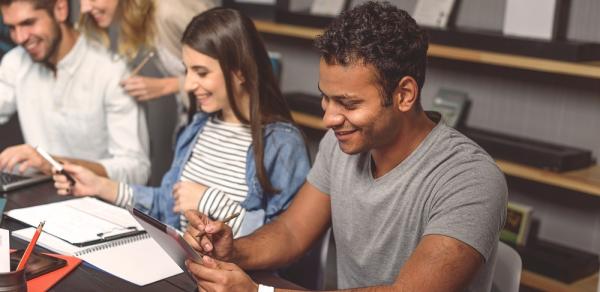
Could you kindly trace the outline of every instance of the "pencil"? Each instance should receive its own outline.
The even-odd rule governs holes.
[[[222,220],[223,223],[227,223],[232,220],[236,218],[240,215],[239,211],[238,213],[235,213],[229,216]],[[199,238],[204,234],[200,234],[196,237],[200,237]]]
[[[46,221],[42,221],[37,227],[33,237],[27,247],[17,267],[16,271],[19,271],[25,268],[25,266],[31,254],[42,231],[42,229]]]
[[[130,75],[130,77],[136,76],[146,63],[154,56],[154,52],[152,51],[150,51],[145,57],[132,71]]]

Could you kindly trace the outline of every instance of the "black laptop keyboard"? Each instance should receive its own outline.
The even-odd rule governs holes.
[[[2,172],[0,172],[0,185],[3,185],[15,182],[29,178],[27,177],[18,175]]]

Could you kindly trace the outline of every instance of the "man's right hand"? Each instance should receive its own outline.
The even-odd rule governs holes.
[[[12,172],[17,164],[19,164],[17,171],[21,173],[25,172],[29,168],[33,168],[45,174],[52,174],[52,167],[32,146],[25,144],[15,146],[9,147],[0,153],[0,170],[8,172]]]
[[[232,229],[226,224],[220,221],[212,221],[205,215],[195,210],[187,210],[184,214],[189,223],[185,234],[184,235],[185,240],[196,250],[200,253],[205,255],[209,255],[214,258],[228,262],[232,262],[234,258],[233,237]]]

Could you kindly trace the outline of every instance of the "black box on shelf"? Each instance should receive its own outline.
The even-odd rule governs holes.
[[[332,17],[317,15],[313,15],[306,12],[293,12],[285,10],[277,10],[275,16],[275,21],[281,23],[285,23],[294,25],[311,27],[316,28],[324,28],[328,26],[334,18]]]
[[[256,3],[252,3],[252,1],[223,0],[221,4],[225,7],[231,8],[239,10],[249,17],[259,19],[269,20],[273,21],[275,18],[276,10],[285,8],[281,5],[287,5],[286,1],[277,0],[274,4],[263,4],[258,1]]]
[[[593,162],[591,151],[567,146],[553,144],[520,137],[513,136],[469,127],[460,129],[461,132],[476,142],[492,156],[495,158],[507,160],[544,169],[560,172],[583,168],[591,166]]]
[[[568,247],[547,241],[537,239],[531,242],[526,247],[518,246],[513,246],[521,256],[524,269],[559,280],[566,283],[571,283],[591,275],[597,272],[599,268],[599,262],[598,255]]]

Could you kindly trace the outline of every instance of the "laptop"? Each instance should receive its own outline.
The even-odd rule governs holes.
[[[50,180],[52,176],[41,174],[17,174],[5,172],[0,172],[0,192],[8,192],[14,190]]]

